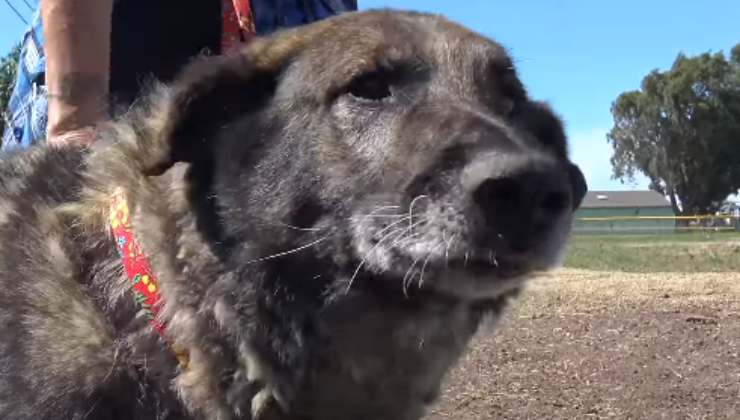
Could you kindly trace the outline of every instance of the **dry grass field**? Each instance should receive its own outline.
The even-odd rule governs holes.
[[[534,281],[492,333],[490,329],[482,330],[469,352],[448,378],[441,400],[430,412],[426,420],[465,419],[740,419],[740,244],[735,234],[627,237],[578,237],[573,240],[565,268]]]

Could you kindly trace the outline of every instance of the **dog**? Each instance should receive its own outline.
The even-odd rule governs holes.
[[[438,394],[441,381],[486,317],[496,318],[532,274],[557,265],[570,232],[573,215],[587,189],[582,173],[568,158],[566,137],[559,118],[544,104],[529,98],[506,51],[498,44],[436,15],[381,10],[346,14],[256,40],[236,54],[194,60],[169,86],[156,86],[126,114],[100,126],[94,145],[62,148],[43,145],[2,157],[0,165],[0,419],[198,419],[407,420],[420,418]]]

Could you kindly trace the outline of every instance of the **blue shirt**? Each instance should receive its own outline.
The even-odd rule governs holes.
[[[37,11],[33,18],[31,26],[24,35],[21,51],[17,68],[16,81],[8,105],[8,109],[4,116],[6,120],[5,129],[0,146],[1,149],[8,149],[18,147],[27,147],[37,140],[44,138],[46,134],[47,112],[46,90],[43,81],[43,77],[45,69],[45,59],[43,49],[43,34],[40,15]]]
[[[6,126],[0,145],[0,150],[7,150],[17,148],[25,148],[46,138],[47,114],[47,91],[44,84],[45,60],[43,49],[44,40],[40,12],[34,15],[30,28],[24,34],[17,70],[16,82],[5,114]],[[292,27],[316,21],[342,12],[357,10],[357,0],[252,0],[251,6],[254,14],[256,29],[259,35],[269,34],[279,28]]]

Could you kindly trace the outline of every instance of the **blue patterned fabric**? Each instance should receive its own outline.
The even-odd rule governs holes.
[[[31,26],[24,35],[17,71],[16,82],[8,104],[8,110],[3,115],[6,121],[6,127],[2,137],[1,149],[8,149],[20,147],[27,147],[36,141],[45,137],[47,118],[46,90],[43,82],[45,67],[45,59],[43,51],[43,34],[41,24],[40,13],[35,13]]]
[[[5,114],[6,126],[0,145],[0,150],[8,150],[16,148],[24,148],[44,139],[46,135],[47,115],[47,97],[44,82],[45,60],[43,50],[43,34],[40,15],[37,11],[34,17],[31,26],[24,35],[22,49],[18,67],[17,80],[9,102],[9,108]],[[357,10],[357,0],[252,0],[251,4],[255,19],[257,34],[262,35],[268,34],[280,28],[292,27],[312,22],[343,12]]]
[[[357,11],[357,0],[251,0],[252,9],[255,16],[255,27],[259,35],[269,34],[277,29],[297,26],[326,18],[332,15],[347,11]]]

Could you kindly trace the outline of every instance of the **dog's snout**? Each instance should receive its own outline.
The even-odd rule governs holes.
[[[504,175],[484,177],[471,192],[473,205],[483,226],[478,230],[480,246],[499,246],[502,239],[513,251],[523,252],[556,224],[565,212],[570,211],[572,198],[566,175],[562,174],[554,168],[535,168],[509,172]]]

